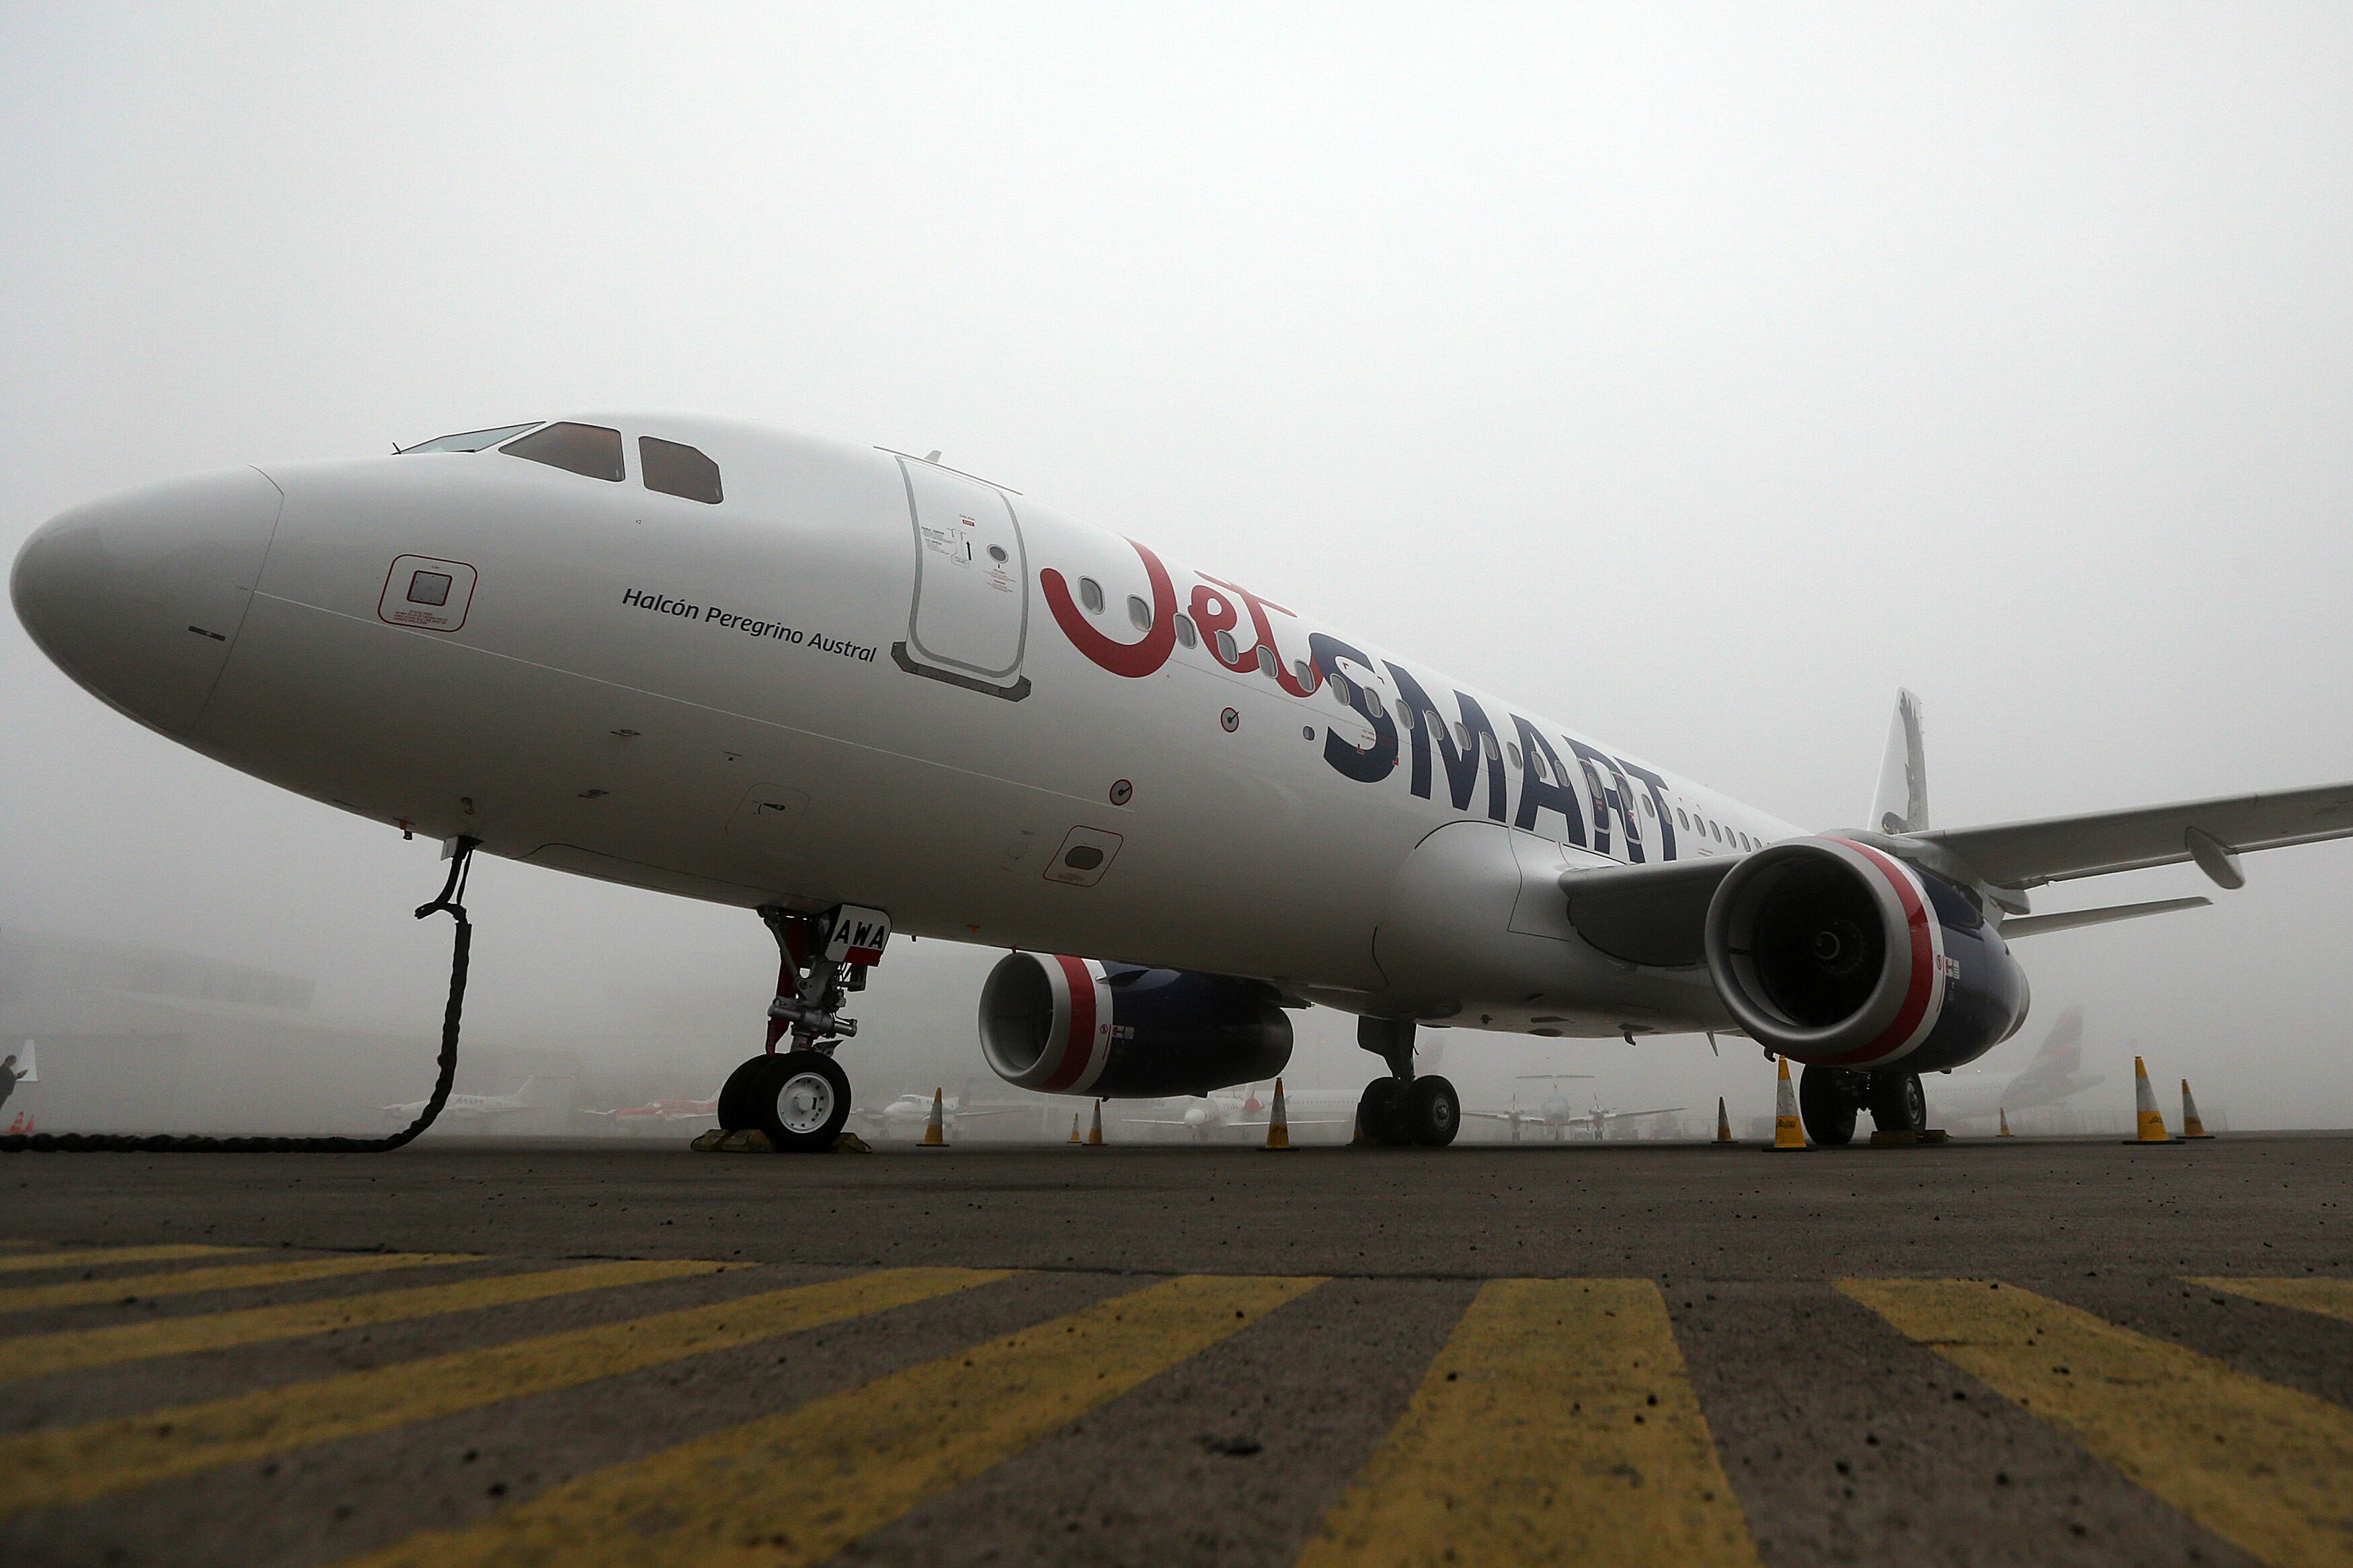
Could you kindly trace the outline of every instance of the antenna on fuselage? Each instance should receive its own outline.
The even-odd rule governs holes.
[[[941,449],[933,449],[926,457],[924,460],[933,463],[939,462],[943,455]]]

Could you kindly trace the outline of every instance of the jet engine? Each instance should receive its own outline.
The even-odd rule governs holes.
[[[1284,1068],[1293,1047],[1292,1027],[1272,990],[1259,983],[1191,972],[1103,963],[1068,956],[1016,952],[1000,961],[983,987],[978,1018],[984,1052],[991,1069],[1010,1084],[1051,1093],[1134,1098],[1194,1095],[1271,1077]]]
[[[1878,1071],[1928,1072],[1971,1061],[2014,1033],[2025,1018],[2030,996],[2023,973],[1974,900],[1957,888],[1880,849],[1849,839],[1823,837],[1785,841],[1746,858],[1725,875],[1711,900],[1704,930],[1705,961],[1723,1002],[1742,1028],[1767,1049],[1804,1063]]]

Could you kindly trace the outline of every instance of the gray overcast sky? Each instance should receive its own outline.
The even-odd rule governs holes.
[[[1209,9],[7,5],[0,26],[0,552],[56,510],[111,488],[229,462],[370,452],[448,431],[620,403],[721,413],[928,451],[1415,655],[1790,817],[1829,827],[1863,816],[1895,686],[1925,694],[1935,812],[1947,825],[2353,777],[2353,664],[2343,632],[2353,473],[2353,9],[2213,5]],[[431,848],[242,778],[132,727],[78,691],[0,616],[0,921],[116,935],[321,974],[323,1005],[427,1039],[447,936],[406,920],[437,875]],[[2243,1123],[2353,1122],[2343,1035],[2353,935],[2344,845],[2267,855],[2217,910],[2028,943],[2042,1028],[2064,1000],[2089,1005],[2091,1065],[2127,1073],[2126,1037]],[[754,1035],[771,961],[753,919],[498,863],[478,877],[480,1028],[637,1034],[659,1056],[678,1019]],[[1614,1097],[1770,1093],[1755,1058],[1662,1047],[1512,1047],[1496,1063],[1602,1072]],[[925,948],[882,970],[871,1007],[939,1037],[944,1075],[972,1064],[964,978],[984,963]],[[2179,868],[2060,890],[2046,909],[2200,889]]]

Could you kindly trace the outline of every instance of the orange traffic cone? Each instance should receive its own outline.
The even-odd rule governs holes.
[[[1266,1142],[1263,1147],[1268,1150],[1289,1150],[1292,1146],[1288,1132],[1284,1085],[1279,1077],[1276,1081]]]
[[[1721,1147],[1733,1147],[1735,1143],[1728,1122],[1728,1116],[1724,1097],[1719,1097],[1718,1117],[1714,1145]]]
[[[1105,1141],[1103,1136],[1102,1114],[1102,1100],[1097,1100],[1094,1103],[1092,1117],[1086,1141],[1088,1146],[1103,1146]]]
[[[1074,1112],[1072,1125],[1068,1142],[1071,1145],[1084,1145],[1081,1129],[1081,1115]]]
[[[946,1146],[944,1125],[943,1094],[941,1089],[935,1087],[934,1096],[924,1131],[920,1142],[922,1147],[938,1148]]]
[[[2007,1121],[2006,1113],[2006,1108],[1997,1108],[2000,1120],[1998,1136],[2004,1137],[2010,1137],[2014,1135]]]
[[[2155,1100],[2153,1087],[2147,1076],[2142,1058],[2137,1055],[2135,1060],[2137,1132],[2134,1142],[2144,1144],[2155,1143],[2163,1144],[2171,1142]]]
[[[1772,1147],[1777,1152],[1806,1150],[1808,1146],[1797,1108],[1795,1093],[1786,1057],[1778,1058],[1775,1139]]]
[[[2181,1081],[2183,1106],[2183,1140],[2199,1140],[2211,1139],[2213,1135],[2205,1130],[2186,1079]]]

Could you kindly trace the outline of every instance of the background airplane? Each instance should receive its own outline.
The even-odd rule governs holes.
[[[900,1095],[877,1110],[853,1109],[850,1118],[866,1131],[878,1137],[920,1139],[929,1121],[934,1099],[930,1093],[911,1092]],[[955,1096],[942,1096],[943,1133],[952,1140],[963,1121],[1018,1114],[1028,1108],[1009,1105],[977,1106],[971,1081],[967,1079]]]
[[[2010,1078],[2000,1079],[1986,1072],[1957,1074],[1938,1088],[1937,1104],[1940,1114],[1950,1122],[1994,1121],[2004,1110],[2011,1113],[2054,1105],[2107,1080],[2104,1076],[2081,1072],[2084,1008],[2073,1005],[2062,1013],[2028,1065]]]
[[[1152,1109],[1175,1110],[1176,1115],[1139,1115],[1122,1110],[1117,1119],[1130,1126],[1174,1127],[1187,1130],[1197,1142],[1207,1142],[1221,1137],[1262,1133],[1271,1118],[1272,1085],[1250,1084],[1194,1097],[1176,1097]],[[1285,1091],[1286,1123],[1290,1129],[1352,1125],[1355,1095],[1318,1091]]]
[[[702,1099],[657,1099],[636,1107],[583,1110],[584,1115],[609,1120],[617,1131],[632,1131],[680,1122],[698,1122],[707,1124],[715,1112],[718,1091],[715,1088],[711,1096]]]
[[[491,1120],[520,1112],[543,1110],[553,1103],[552,1098],[534,1094],[534,1087],[543,1081],[536,1076],[527,1077],[513,1093],[502,1095],[450,1094],[442,1114],[463,1121]],[[380,1107],[388,1120],[411,1121],[425,1109],[426,1100],[419,1100]]]
[[[1586,1110],[1577,1110],[1564,1093],[1550,1093],[1531,1106],[1520,1105],[1515,1089],[1514,1102],[1501,1111],[1465,1111],[1467,1117],[1506,1123],[1512,1142],[1520,1142],[1525,1129],[1535,1128],[1555,1141],[1579,1131],[1598,1141],[1607,1138],[1615,1124],[1653,1116],[1674,1114],[1685,1108],[1678,1106],[1635,1110],[1618,1110],[1604,1107],[1597,1099]],[[1589,1079],[1590,1074],[1537,1074],[1518,1076],[1514,1082],[1552,1084]]]

